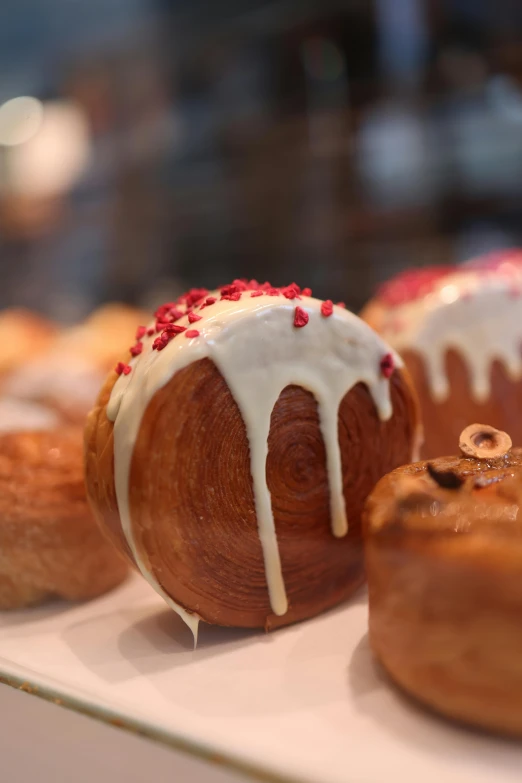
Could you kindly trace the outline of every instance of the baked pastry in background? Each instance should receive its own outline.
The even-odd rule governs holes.
[[[75,600],[90,599],[103,593],[120,583],[127,573],[127,565],[99,529],[89,508],[85,493],[83,470],[82,431],[76,428],[62,428],[47,432],[21,432],[0,435],[0,609],[11,609],[37,604],[52,596]]]
[[[0,434],[11,432],[51,430],[58,427],[63,423],[59,414],[56,410],[39,404],[11,398],[4,397],[0,397]]]
[[[198,619],[220,625],[270,628],[310,617],[349,596],[364,579],[360,517],[365,498],[379,477],[392,467],[409,460],[418,437],[416,400],[400,360],[364,322],[331,301],[320,301],[294,284],[281,288],[238,279],[216,291],[196,289],[158,309],[152,324],[140,326],[130,353],[112,371],[87,422],[85,438],[87,491],[98,520],[149,582],[196,633]]]
[[[83,323],[62,332],[56,348],[67,355],[74,355],[104,371],[105,373],[109,371],[133,339],[136,330],[136,326],[149,316],[139,309],[119,303],[107,303],[95,310]]]
[[[419,396],[424,427],[424,445],[421,455],[427,458],[451,452],[460,432],[469,420],[487,421],[497,428],[511,431],[515,443],[522,443],[522,274],[522,251],[514,250],[491,254],[459,268],[436,267],[408,271],[385,284],[360,315],[401,355],[410,372]]]
[[[92,406],[109,368],[115,363],[134,336],[136,324],[144,317],[140,310],[120,304],[108,304],[98,309],[81,324],[62,330],[48,346],[46,352],[28,358],[4,379],[0,391],[9,397],[36,402],[55,409],[66,422],[83,424],[85,417]]]
[[[364,520],[366,563],[369,591],[369,617],[370,643],[377,657],[397,684],[426,704],[449,717],[495,731],[522,736],[522,512],[522,448],[512,448],[510,437],[486,425],[472,425],[460,435],[461,457],[447,457],[400,467],[381,479],[368,500]]]
[[[8,373],[47,351],[54,340],[58,331],[56,326],[52,322],[37,314],[21,308],[11,308],[0,311],[0,379]]]

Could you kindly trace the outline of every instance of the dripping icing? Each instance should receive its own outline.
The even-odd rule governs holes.
[[[366,383],[382,421],[392,416],[389,382],[380,372],[380,360],[390,349],[367,325],[349,311],[335,306],[333,316],[326,318],[321,314],[322,301],[305,296],[299,304],[309,315],[309,323],[301,329],[293,326],[295,304],[282,295],[251,297],[247,294],[238,301],[221,300],[197,313],[201,315],[198,325],[199,336],[189,339],[180,334],[161,351],[152,351],[154,336],[144,337],[143,352],[129,361],[133,371],[119,377],[113,388],[107,409],[108,418],[114,421],[114,466],[116,494],[123,532],[139,569],[146,579],[196,634],[199,618],[174,602],[161,587],[136,546],[130,516],[128,486],[132,455],[144,413],[153,395],[184,367],[203,358],[211,359],[222,374],[241,412],[249,444],[255,508],[271,607],[276,615],[285,615],[288,606],[266,474],[268,439],[272,410],[285,387],[297,385],[311,392],[316,399],[320,426],[325,446],[330,495],[332,533],[337,537],[345,536],[348,528],[342,481],[342,468],[338,434],[338,410],[344,396],[359,382]],[[177,323],[188,327],[188,316],[183,316]],[[396,366],[402,366],[400,359],[394,355]]]
[[[472,397],[481,404],[488,399],[491,389],[491,366],[496,360],[502,364],[509,378],[517,382],[522,376],[522,268],[520,253],[515,253],[512,258],[496,268],[465,267],[441,278],[426,295],[407,301],[387,310],[381,332],[384,338],[399,352],[410,350],[420,355],[425,368],[432,397],[438,402],[445,401],[451,391],[446,369],[446,355],[449,350],[456,350],[463,358],[469,373]]]

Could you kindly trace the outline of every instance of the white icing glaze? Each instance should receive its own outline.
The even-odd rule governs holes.
[[[490,395],[491,365],[496,359],[503,365],[509,377],[515,381],[522,377],[522,264],[506,262],[495,270],[463,268],[440,279],[429,294],[387,310],[381,334],[399,353],[407,350],[416,352],[423,360],[433,398],[440,403],[448,398],[450,388],[445,363],[447,350],[454,349],[461,355],[468,369],[473,398],[478,402],[485,402]]]
[[[191,326],[186,316],[175,323],[199,331],[201,336],[188,339],[181,333],[161,351],[152,351],[153,336],[144,338],[144,351],[131,361],[132,373],[120,376],[113,388],[107,411],[108,418],[114,421],[114,467],[116,494],[123,532],[139,569],[147,580],[196,633],[198,618],[174,602],[161,587],[136,546],[129,505],[129,477],[133,451],[144,413],[153,395],[181,369],[202,358],[210,358],[221,372],[242,414],[249,443],[255,507],[271,607],[275,614],[284,615],[288,607],[266,474],[268,439],[272,410],[284,388],[294,384],[312,392],[318,404],[319,421],[325,444],[330,491],[332,533],[336,536],[344,536],[348,529],[343,492],[341,458],[338,437],[338,408],[345,394],[360,381],[367,385],[381,419],[386,421],[392,414],[389,384],[380,371],[380,360],[390,349],[371,329],[352,313],[336,306],[331,317],[322,317],[320,300],[305,296],[300,301],[286,299],[283,295],[252,297],[247,290],[239,301],[222,300],[198,312],[203,318]],[[293,321],[296,304],[308,312],[310,322],[303,328],[294,328]],[[394,355],[396,366],[402,366],[400,359]]]

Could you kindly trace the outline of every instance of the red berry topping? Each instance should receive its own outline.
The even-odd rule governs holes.
[[[139,341],[144,337],[147,332],[147,328],[144,326],[138,326],[136,334],[136,340]]]
[[[447,265],[408,270],[381,286],[377,294],[377,298],[389,307],[395,307],[421,298],[430,293],[442,278],[455,271],[455,267]]]
[[[391,353],[387,353],[387,354],[383,356],[381,360],[380,365],[381,372],[384,377],[388,379],[392,374],[395,368],[394,360]]]
[[[294,327],[300,328],[306,326],[309,320],[309,316],[307,312],[303,309],[297,305],[294,312]]]
[[[164,326],[163,334],[174,335],[181,333],[186,331],[186,327],[177,324],[169,323]]]
[[[331,300],[327,300],[322,303],[321,308],[321,313],[324,317],[328,317],[332,315],[333,313],[333,304]]]
[[[281,289],[281,292],[286,298],[291,300],[296,298],[297,296],[299,299],[299,294],[297,290],[293,286],[289,286]]]
[[[143,347],[143,343],[139,340],[135,345],[130,348],[130,352],[132,356],[137,356],[142,353]]]
[[[223,286],[219,289],[221,294],[221,298],[227,298],[232,295],[238,293],[240,294],[242,290],[245,290],[245,287],[242,287],[242,284],[238,285],[238,280],[233,283],[228,285]]]
[[[125,374],[123,375],[128,375],[131,371],[131,366],[122,362],[118,362],[118,363],[115,368],[115,372],[116,371],[118,375]]]
[[[164,333],[155,339],[152,346],[153,350],[162,350],[168,343],[171,338],[165,333]]]
[[[176,309],[176,303],[172,302],[168,302],[161,306],[155,311],[154,315],[156,319],[162,320],[166,320],[170,310]]]
[[[209,293],[207,289],[203,288],[194,288],[179,298],[178,304],[185,304],[188,310],[194,306],[206,297]]]
[[[161,335],[153,341],[153,350],[161,350],[178,334],[185,331],[187,338],[199,336],[198,330],[188,330],[175,324],[182,316],[187,315],[189,323],[193,324],[202,319],[202,316],[195,312],[195,308],[203,309],[214,304],[219,299],[215,296],[210,296],[208,290],[203,288],[195,288],[179,297],[177,302],[169,302],[159,307],[155,312],[156,322],[153,328],[138,327],[137,339],[139,343],[145,334],[151,336],[155,333]],[[283,287],[274,287],[268,282],[260,283],[256,280],[237,279],[230,283],[219,288],[220,300],[233,301],[239,301],[244,292],[250,292],[250,297],[269,296],[283,296],[290,300],[300,299],[301,295],[311,296],[312,292],[310,288],[301,289],[295,282]],[[301,327],[308,323],[309,315],[301,308],[296,308],[294,318],[295,326]],[[134,350],[139,352],[143,349],[135,346]]]
[[[174,322],[180,319],[184,314],[182,311],[177,308],[172,308],[168,314],[170,322]]]
[[[222,294],[221,299],[222,300],[237,301],[241,298],[242,292],[240,291],[235,291],[226,294]]]

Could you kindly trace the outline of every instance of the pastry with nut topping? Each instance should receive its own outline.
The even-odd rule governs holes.
[[[380,480],[367,502],[364,520],[365,551],[370,603],[370,642],[375,654],[395,682],[426,705],[453,719],[510,735],[522,736],[522,448],[511,448],[510,436],[489,426],[475,424],[465,429],[460,438],[461,457],[447,457],[400,467]]]

